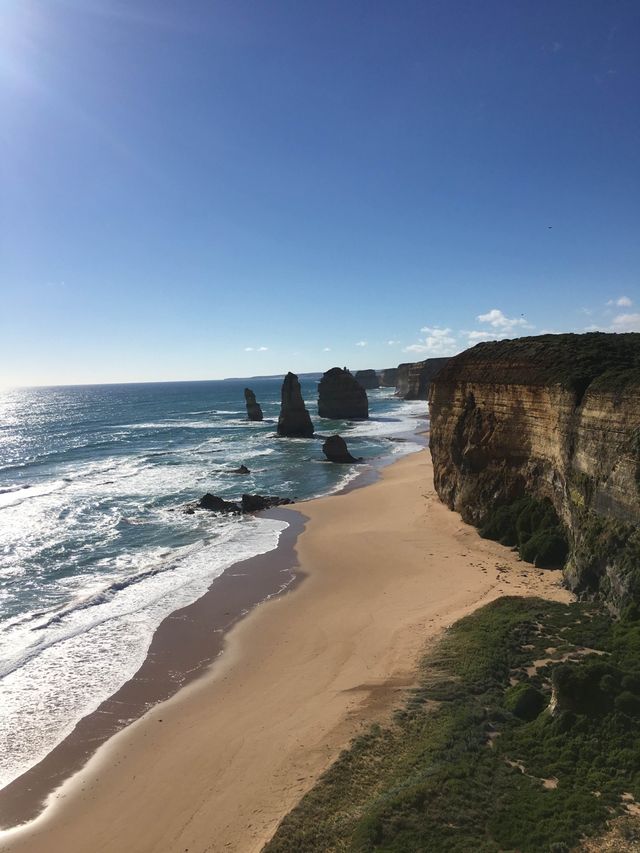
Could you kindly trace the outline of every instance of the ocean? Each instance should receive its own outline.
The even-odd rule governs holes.
[[[207,512],[184,514],[183,505],[208,491],[231,500],[246,492],[305,499],[338,491],[366,467],[325,463],[319,440],[276,438],[281,380],[253,379],[249,382],[264,410],[264,422],[247,421],[241,380],[21,389],[0,392],[0,788],[37,763],[87,715],[131,677],[143,662],[155,629],[167,615],[201,597],[214,579],[235,562],[274,549],[286,523],[269,518],[216,516]],[[316,380],[302,379],[302,392],[318,433],[341,432],[354,455],[376,465],[392,457],[419,449],[410,437],[426,416],[426,403],[398,401],[389,388],[369,392],[370,421],[354,423],[318,419]],[[232,472],[242,464],[251,470],[246,476]]]

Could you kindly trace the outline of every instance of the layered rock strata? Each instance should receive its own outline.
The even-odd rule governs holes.
[[[350,372],[345,368],[334,367],[323,375],[318,387],[318,410],[320,417],[332,419],[368,419],[368,400],[366,392]]]
[[[432,381],[429,401],[431,424],[430,446],[434,465],[434,484],[441,499],[471,524],[481,524],[492,509],[527,495],[550,500],[566,529],[571,550],[564,573],[569,587],[579,593],[600,593],[617,612],[640,596],[640,334],[616,335],[593,333],[584,335],[549,335],[503,342],[482,343],[451,359]]]
[[[409,400],[428,400],[429,396],[430,383],[440,370],[450,360],[444,357],[429,359],[418,362],[400,364],[397,369],[396,384],[396,396]]]
[[[255,394],[250,388],[244,388],[244,395],[247,411],[248,419],[251,421],[263,421],[263,413],[260,405],[256,400]]]
[[[398,372],[398,368],[390,368],[381,370],[378,375],[380,387],[396,387]]]
[[[277,428],[277,435],[285,437],[312,437],[314,430],[313,425],[308,411],[305,407],[298,378],[295,374],[288,372],[284,379],[281,392],[281,408]]]
[[[378,376],[375,370],[371,369],[363,370],[356,371],[355,376],[356,381],[366,390],[370,390],[377,389],[380,385]]]

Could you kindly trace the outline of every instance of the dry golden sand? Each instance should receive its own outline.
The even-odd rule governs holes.
[[[296,547],[306,579],[291,593],[262,604],[230,632],[225,653],[202,678],[104,744],[81,772],[56,791],[46,812],[30,825],[0,835],[0,850],[45,853],[123,852],[202,853],[206,851],[258,852],[283,817],[365,724],[384,715],[402,699],[402,688],[412,683],[416,663],[426,642],[459,617],[503,594],[534,594],[569,601],[556,572],[542,572],[519,562],[509,550],[481,538],[438,501],[433,489],[429,452],[424,451],[404,458],[384,470],[381,480],[365,488],[299,505],[310,520]]]

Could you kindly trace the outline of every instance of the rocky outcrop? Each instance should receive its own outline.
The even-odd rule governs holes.
[[[343,464],[348,463],[354,463],[360,461],[351,455],[345,441],[340,435],[336,434],[331,436],[326,439],[322,446],[323,453],[330,462]]]
[[[397,382],[398,368],[388,368],[380,371],[378,375],[380,387],[395,387]]]
[[[274,496],[243,494],[240,503],[228,501],[218,496],[207,493],[199,501],[187,505],[186,512],[192,514],[196,508],[203,509],[214,512],[229,514],[251,513],[260,511],[274,507],[294,503],[291,499]]]
[[[363,370],[356,371],[355,376],[356,381],[366,390],[370,390],[377,389],[380,385],[378,376],[375,370],[371,369]]]
[[[249,388],[244,388],[244,394],[248,418],[251,421],[263,421],[263,413],[261,407],[256,400],[255,393]]]
[[[570,551],[564,574],[569,587],[579,593],[600,594],[616,612],[640,597],[640,334],[616,335],[593,333],[584,335],[552,335],[480,344],[451,359],[432,382],[430,396],[431,446],[435,487],[442,500],[473,524],[482,524],[493,508],[527,497],[550,501],[567,533]]]
[[[318,410],[320,417],[332,419],[368,419],[368,400],[366,392],[350,372],[345,368],[334,367],[323,375],[318,387]]]
[[[277,427],[277,435],[287,437],[312,437],[314,430],[313,425],[309,414],[304,404],[297,375],[290,372],[284,378],[281,393],[281,410]]]
[[[396,396],[409,400],[428,400],[430,383],[440,370],[450,359],[445,357],[429,359],[418,362],[400,364],[397,369],[396,386]]]

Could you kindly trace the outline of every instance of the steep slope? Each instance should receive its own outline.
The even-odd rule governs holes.
[[[565,571],[568,585],[577,592],[600,592],[616,611],[640,597],[640,334],[617,335],[594,333],[583,335],[552,335],[480,344],[451,359],[432,381],[430,396],[431,438],[435,486],[442,500],[472,524],[482,525],[496,508],[526,496],[550,500],[567,531],[570,552]]]

